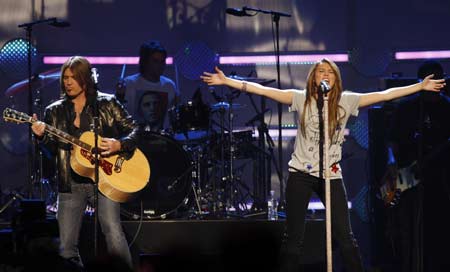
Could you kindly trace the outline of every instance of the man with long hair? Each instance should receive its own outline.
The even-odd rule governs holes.
[[[283,90],[263,86],[255,83],[237,80],[226,77],[220,69],[216,68],[216,73],[205,72],[201,78],[209,85],[225,85],[242,91],[265,96],[276,101],[290,106],[291,110],[299,113],[299,124],[293,153],[289,164],[289,176],[287,181],[286,194],[287,238],[283,246],[283,259],[281,265],[281,271],[298,271],[299,267],[304,233],[306,212],[311,195],[315,191],[324,203],[325,198],[324,191],[325,185],[320,165],[320,145],[319,114],[317,106],[321,81],[325,81],[330,89],[328,93],[329,100],[328,109],[329,134],[330,144],[328,152],[330,158],[328,166],[330,177],[332,216],[332,235],[340,248],[346,270],[356,272],[364,270],[358,246],[353,234],[350,224],[346,193],[339,164],[342,154],[342,144],[344,140],[344,128],[350,115],[357,115],[359,108],[418,92],[419,90],[438,91],[445,85],[444,80],[432,80],[432,75],[427,76],[421,83],[399,88],[394,88],[379,92],[361,94],[343,91],[342,82],[340,72],[336,64],[329,59],[322,59],[313,65],[308,73],[306,90],[287,89]]]
[[[71,168],[70,163],[72,148],[71,144],[60,140],[54,135],[46,132],[46,124],[54,127],[75,137],[80,137],[82,133],[90,130],[96,116],[97,108],[99,115],[99,134],[103,137],[98,147],[102,150],[101,155],[106,157],[120,152],[129,153],[133,152],[135,148],[137,126],[135,122],[114,96],[97,92],[91,74],[91,65],[85,57],[74,56],[69,58],[62,66],[60,84],[63,98],[46,107],[44,118],[44,122],[37,121],[33,123],[32,130],[43,146],[48,149],[56,158],[58,172],[58,206],[57,217],[60,235],[60,256],[83,267],[78,248],[78,241],[84,213],[88,202],[94,203],[94,184],[90,179],[79,175]],[[99,193],[97,210],[102,231],[105,236],[107,247],[109,253],[121,257],[131,268],[132,262],[127,242],[121,226],[120,217],[120,204]],[[37,120],[36,113],[32,116]]]

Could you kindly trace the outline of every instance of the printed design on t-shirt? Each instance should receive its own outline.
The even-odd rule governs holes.
[[[319,124],[319,118],[318,111],[316,110],[314,111],[308,111],[306,123],[306,145],[306,149],[311,155],[314,161],[319,161],[319,147],[320,143]],[[332,141],[331,146],[329,149],[329,161],[332,163],[337,163],[340,159],[341,154],[339,150],[342,145],[344,141],[341,125],[337,125]],[[305,169],[309,169],[308,167]]]
[[[164,123],[165,115],[167,111],[168,103],[168,93],[164,92],[152,91],[138,91],[141,95],[136,100],[135,111],[137,115],[135,117],[139,124],[149,125],[152,128],[162,129]]]
[[[341,171],[341,169],[338,163],[333,163],[330,167],[330,171],[335,174]],[[313,169],[314,168],[312,164],[308,162],[304,162],[303,164],[303,168],[301,169],[306,169],[309,174]]]
[[[338,164],[337,163],[333,163],[335,164],[332,164],[330,168],[331,172],[335,173],[335,174],[340,171],[340,168]]]

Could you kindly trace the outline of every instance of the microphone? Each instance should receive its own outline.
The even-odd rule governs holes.
[[[264,114],[270,110],[271,109],[265,109],[264,111],[256,115],[244,124],[247,126],[249,126],[249,125],[254,123],[257,120],[261,118]]]
[[[67,21],[61,20],[56,18],[56,17],[54,18],[50,18],[49,26],[50,25],[56,27],[69,27],[70,25],[71,24]]]
[[[93,81],[93,82],[96,86],[98,83],[99,73],[98,75],[97,68],[91,68],[91,77]]]
[[[325,93],[329,92],[331,88],[327,80],[321,80],[320,85],[320,87],[323,93]]]
[[[231,15],[241,17],[246,16],[250,16],[252,15],[248,14],[244,6],[242,9],[234,8],[226,8],[226,13]]]

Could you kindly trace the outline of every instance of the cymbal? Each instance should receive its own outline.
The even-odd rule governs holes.
[[[266,85],[272,83],[276,81],[275,79],[265,79],[253,77],[246,77],[235,75],[230,75],[229,78],[245,81],[258,83],[262,85]]]
[[[57,69],[52,69],[32,77],[31,81],[31,85],[32,89],[40,89],[54,82],[59,80],[60,76],[60,72],[58,67]],[[5,96],[12,96],[23,91],[28,90],[28,79],[25,79],[21,81],[14,84],[8,88],[5,92]]]
[[[225,109],[227,110],[230,109],[230,104],[227,102],[218,102],[220,103],[213,104],[211,108],[214,110]],[[231,106],[232,109],[241,109],[247,107],[244,105],[236,103],[232,103]]]

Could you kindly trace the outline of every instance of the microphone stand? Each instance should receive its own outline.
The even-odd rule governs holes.
[[[28,93],[27,97],[28,113],[31,117],[33,109],[33,105],[32,86],[31,84],[32,80],[32,44],[32,29],[34,25],[46,23],[50,25],[54,25],[58,20],[54,17],[46,19],[36,20],[31,22],[18,25],[19,28],[24,28],[26,32],[26,39],[28,40],[27,51],[27,60],[28,82]],[[36,140],[33,134],[30,126],[28,130],[28,142],[33,144],[28,145],[28,166],[29,186],[28,197],[32,198],[33,184],[35,180],[40,180],[42,176],[42,154],[40,154],[39,163],[40,172],[39,175],[34,176],[35,162],[35,156],[38,152],[38,145]],[[42,187],[40,194],[42,199]]]
[[[94,147],[95,153],[94,151],[95,156],[94,179],[94,201],[93,205],[94,213],[94,256],[97,257],[98,255],[98,214],[99,210],[98,203],[98,196],[99,192],[98,188],[99,176],[99,150],[98,146],[99,130],[99,111],[98,98],[97,98],[99,90],[98,89],[98,74],[96,68],[92,68],[92,77],[94,84],[95,93],[94,114],[93,123],[91,127],[94,131]]]
[[[319,165],[320,172],[319,173],[321,179],[325,175],[325,204],[326,214],[325,218],[326,222],[326,246],[327,268],[327,272],[332,272],[332,244],[331,221],[331,197],[330,186],[329,163],[329,144],[328,117],[328,100],[327,91],[325,87],[321,83],[318,89],[318,99],[317,103],[319,115],[319,132],[320,136],[319,147],[319,156],[320,160]]]
[[[245,6],[241,9],[245,10],[259,12],[266,14],[271,14],[273,23],[275,23],[275,46],[274,51],[276,58],[277,80],[277,88],[281,90],[280,67],[280,59],[279,36],[279,23],[280,17],[291,17],[290,14],[269,10],[265,10],[261,9],[248,7]],[[282,105],[279,101],[277,104],[278,122],[278,167],[280,171],[277,170],[280,184],[280,205],[278,210],[284,211],[285,206],[284,204],[285,200],[285,196],[284,183],[283,172],[281,171],[283,163],[282,137]],[[261,111],[264,111],[265,107],[262,107]],[[267,193],[269,192],[270,188],[269,186]]]

